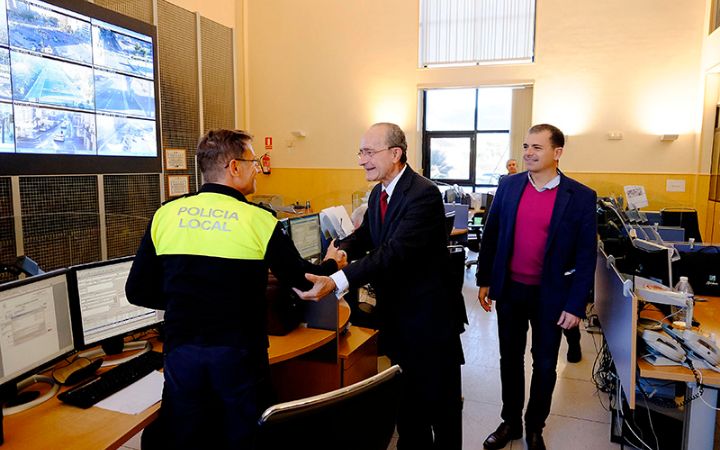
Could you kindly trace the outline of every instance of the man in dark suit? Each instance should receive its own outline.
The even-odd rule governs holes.
[[[556,369],[562,330],[577,327],[585,312],[586,303],[593,284],[596,256],[596,222],[595,211],[596,195],[593,190],[565,176],[557,168],[564,144],[564,134],[552,125],[542,124],[531,127],[524,143],[523,159],[528,171],[506,177],[498,188],[484,230],[477,271],[478,295],[481,306],[489,312],[494,299],[497,309],[503,407],[501,414],[503,422],[484,442],[484,447],[491,450],[505,447],[509,441],[522,437],[522,412],[524,404],[524,357],[528,325],[532,326],[532,346],[533,368],[529,400],[525,416],[526,441],[530,450],[545,449],[542,433],[551,405],[552,395],[557,376]]]
[[[398,420],[399,448],[409,450],[437,449],[460,450],[462,446],[462,411],[460,366],[464,362],[459,334],[463,331],[466,318],[461,286],[453,280],[450,268],[442,198],[438,188],[429,180],[415,173],[406,162],[407,143],[403,131],[395,124],[379,123],[372,126],[362,137],[358,162],[365,169],[367,181],[379,181],[371,193],[363,223],[354,233],[338,244],[355,262],[329,277],[307,276],[314,284],[313,290],[298,294],[305,299],[319,298],[334,289],[342,291],[372,283],[377,295],[376,311],[380,332],[380,348],[403,369],[403,389]]]

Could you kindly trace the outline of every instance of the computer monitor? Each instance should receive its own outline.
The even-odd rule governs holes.
[[[162,322],[163,312],[130,304],[126,298],[125,285],[134,257],[127,257],[112,260],[71,267],[69,275],[69,287],[71,311],[73,315],[73,330],[76,346],[79,350],[101,345],[105,354],[113,354],[134,349],[138,349],[138,345],[124,345],[124,338],[140,331],[157,326]],[[144,341],[139,347],[148,347]]]
[[[307,260],[318,258],[322,255],[321,229],[320,224],[319,213],[310,215],[299,217],[289,219],[290,231],[290,236],[299,252],[302,257]]]
[[[27,380],[23,379],[37,373],[63,359],[74,352],[71,316],[69,302],[67,270],[60,270],[0,285],[0,397],[4,401],[22,403],[22,395],[17,397],[18,390],[40,381],[53,385],[51,378],[34,376]],[[56,387],[38,399],[38,392],[24,393],[25,400],[33,400],[28,404],[4,410],[5,414],[16,412],[50,398],[57,391]]]
[[[636,239],[635,244],[627,247],[627,254],[623,255],[624,259],[617,260],[618,269],[625,273],[632,275],[637,275],[657,281],[668,287],[672,287],[672,250],[650,242]],[[638,240],[644,245],[637,245]],[[621,256],[617,254],[616,258]]]
[[[446,214],[449,212],[455,212],[454,221],[453,227],[457,229],[468,229],[469,213],[469,206],[465,204],[455,204],[445,203],[444,206]]]

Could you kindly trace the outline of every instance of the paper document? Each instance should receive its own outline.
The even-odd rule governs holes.
[[[638,209],[649,206],[648,200],[644,186],[638,185],[628,185],[623,187],[626,195],[628,207]]]
[[[105,409],[126,414],[139,414],[154,404],[161,400],[164,378],[163,373],[154,370],[153,372],[109,397],[97,403],[95,406]]]
[[[343,206],[332,206],[322,210],[320,215],[322,231],[328,234],[334,239],[339,238],[341,239],[346,237],[354,232],[354,227],[350,218],[347,212]]]

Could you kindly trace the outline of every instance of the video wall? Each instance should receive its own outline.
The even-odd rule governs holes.
[[[19,169],[22,175],[29,163],[59,163],[60,168],[46,167],[39,173],[77,173],[95,167],[97,172],[127,171],[101,167],[104,163],[94,157],[77,165],[78,158],[60,159],[54,157],[61,156],[146,158],[152,160],[151,167],[159,168],[159,131],[154,31],[150,26],[83,2],[46,2],[31,0],[0,0],[0,162],[3,155],[48,155],[50,159],[8,159],[10,163],[21,162]],[[117,22],[131,23],[136,28],[149,27],[144,33],[121,25]],[[102,20],[97,16],[106,16],[114,21]],[[0,174],[10,174],[1,167]]]

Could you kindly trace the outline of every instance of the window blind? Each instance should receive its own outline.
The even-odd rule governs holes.
[[[493,63],[529,62],[533,60],[534,52],[535,10],[535,0],[420,0],[420,67],[444,65],[461,65]]]

